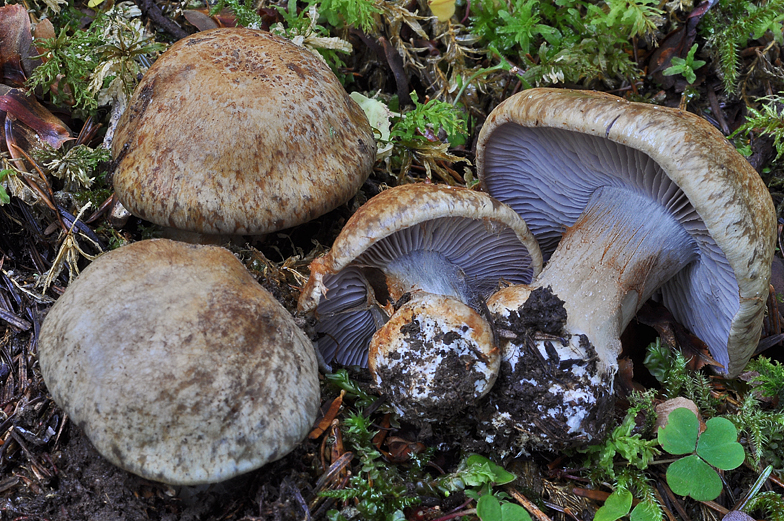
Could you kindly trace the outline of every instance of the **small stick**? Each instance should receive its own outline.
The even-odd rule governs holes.
[[[522,494],[510,486],[508,486],[504,489],[517,501],[538,521],[552,521],[550,517],[543,513],[534,503],[529,500]]]

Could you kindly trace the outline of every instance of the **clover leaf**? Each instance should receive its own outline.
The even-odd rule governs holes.
[[[743,448],[737,441],[737,432],[734,426],[729,420],[722,418],[713,418],[707,421],[705,430],[700,436],[699,429],[699,421],[692,411],[680,407],[670,413],[667,426],[660,428],[658,434],[658,440],[664,450],[673,455],[689,454],[669,465],[666,474],[667,482],[673,492],[680,495],[689,496],[698,501],[706,501],[716,499],[722,490],[722,482],[714,467],[724,470],[731,470],[743,463],[745,456]]]

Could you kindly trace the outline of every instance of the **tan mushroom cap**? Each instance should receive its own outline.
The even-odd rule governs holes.
[[[551,194],[549,206],[536,208],[533,215],[520,209],[510,198],[531,201],[530,193],[513,195],[505,187],[529,183],[529,178],[493,180],[489,169],[511,173],[516,169],[512,148],[529,151],[530,142],[523,145],[515,144],[509,124],[552,132],[567,131],[609,141],[643,153],[657,165],[646,165],[644,157],[629,155],[617,169],[633,168],[634,164],[648,168],[633,174],[637,177],[629,182],[638,191],[652,190],[664,205],[669,204],[677,209],[685,206],[677,199],[664,199],[673,193],[662,187],[671,181],[686,197],[693,210],[683,225],[691,232],[697,230],[701,259],[710,261],[701,268],[700,278],[691,285],[704,292],[681,306],[684,313],[693,313],[686,325],[695,330],[701,323],[706,325],[697,335],[716,335],[714,339],[705,338],[714,356],[725,365],[726,373],[732,376],[740,372],[754,351],[760,334],[770,275],[770,265],[775,245],[776,215],[769,192],[757,173],[724,137],[705,120],[687,112],[648,104],[630,102],[605,93],[542,88],[525,91],[501,103],[486,120],[479,137],[476,162],[481,182],[489,193],[517,210],[537,237],[547,256],[552,240],[540,236],[540,230],[553,235],[556,229],[572,226],[580,211],[573,214],[570,222],[548,221],[568,204],[562,194],[573,195],[585,190],[593,190],[593,178],[599,179],[613,162],[610,148],[581,153],[563,149],[562,157],[572,154],[581,160],[592,161],[590,169],[575,170],[579,175],[561,181]],[[714,306],[717,311],[728,297],[735,302],[726,326],[720,334],[707,332],[719,311],[702,314],[700,307]],[[559,168],[545,164],[549,151],[529,153],[542,172],[559,172]],[[727,273],[711,279],[712,263],[728,263]],[[665,296],[665,304],[677,306],[677,298]],[[738,284],[720,289],[733,277]],[[522,202],[530,209],[539,203]],[[553,180],[547,179],[542,185],[553,186]],[[504,144],[499,144],[498,135],[503,135]],[[669,182],[658,175],[663,170]]]
[[[82,428],[99,452],[115,465],[146,478],[167,483],[192,485],[221,481],[283,457],[307,436],[320,403],[316,356],[312,344],[281,305],[265,291],[229,251],[215,246],[197,246],[160,239],[138,242],[104,254],[84,270],[52,307],[41,328],[39,347],[40,366],[51,395],[75,423]]]
[[[283,38],[261,31],[242,28],[226,28],[200,32],[178,41],[155,62],[139,84],[117,128],[112,148],[117,165],[112,182],[120,201],[134,214],[159,225],[206,234],[235,234],[258,235],[304,223],[339,206],[352,197],[370,173],[375,159],[375,143],[372,130],[363,111],[347,94],[330,68],[311,52]]]

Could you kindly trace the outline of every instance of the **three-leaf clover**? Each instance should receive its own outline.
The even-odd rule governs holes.
[[[673,492],[680,495],[689,496],[698,501],[707,501],[716,499],[722,491],[722,482],[714,467],[723,470],[730,470],[738,467],[743,463],[745,456],[742,445],[737,442],[737,432],[734,425],[728,419],[716,417],[707,421],[705,431],[699,435],[699,421],[693,412],[683,407],[670,412],[667,426],[659,429],[658,440],[664,450],[673,455],[689,454],[673,463],[667,468],[666,479]]]

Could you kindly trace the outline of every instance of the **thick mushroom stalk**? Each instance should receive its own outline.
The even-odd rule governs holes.
[[[642,305],[656,289],[697,258],[697,247],[682,225],[657,203],[625,189],[603,187],[594,192],[577,221],[567,229],[545,268],[531,286],[512,286],[496,293],[488,302],[488,308],[499,317],[496,327],[517,333],[517,338],[507,339],[501,346],[503,360],[499,388],[489,401],[502,413],[491,414],[489,437],[500,431],[526,431],[526,444],[547,446],[578,443],[601,437],[612,411],[611,400],[613,378],[621,350],[620,335]],[[560,324],[530,294],[557,302],[566,313]]]
[[[540,244],[548,265],[527,291],[546,291],[562,300],[567,315],[561,328],[550,331],[551,339],[537,340],[542,330],[518,316],[531,314],[530,298],[524,295],[497,308],[497,327],[510,330],[500,374],[489,401],[495,408],[485,425],[490,436],[516,431],[559,444],[599,435],[610,411],[606,406],[621,349],[619,336],[646,299],[655,297],[708,345],[722,372],[732,377],[743,369],[759,339],[775,238],[775,212],[767,189],[752,167],[716,129],[699,117],[683,111],[639,103],[597,92],[531,88],[506,100],[491,113],[482,128],[477,145],[477,171],[484,188],[523,217]],[[528,415],[516,402],[552,403],[552,407],[537,408],[546,418]],[[543,369],[534,378],[519,372],[520,363],[532,371]],[[580,388],[589,390],[582,397],[573,391]]]
[[[575,224],[568,228],[541,275],[534,282],[533,287],[550,287],[554,293],[565,299],[564,305],[567,312],[566,332],[573,335],[586,335],[596,349],[602,368],[613,373],[617,367],[617,358],[621,351],[620,335],[640,308],[661,285],[698,257],[698,250],[693,240],[680,224],[658,203],[625,189],[603,187],[595,192]]]
[[[641,302],[654,295],[685,325],[708,345],[722,372],[731,377],[740,373],[753,352],[760,334],[775,240],[776,218],[770,195],[756,171],[713,126],[693,114],[670,108],[631,102],[603,93],[554,89],[530,89],[506,100],[493,111],[482,128],[477,145],[477,171],[482,184],[492,196],[509,205],[523,217],[540,244],[545,257],[554,256],[547,265],[567,275],[564,280],[555,272],[547,273],[539,284],[549,284],[566,302],[571,319],[601,334],[592,340],[610,368],[615,367],[610,357],[619,350],[615,332],[620,332]],[[595,242],[603,205],[597,201],[614,197],[598,190],[615,190],[615,197],[629,208],[606,216],[629,232],[641,223],[639,237],[611,251],[593,253],[584,242]],[[612,315],[618,312],[617,321],[600,325],[597,308],[605,307],[592,286],[594,270],[603,271],[620,252],[624,275],[617,281],[620,293],[604,294],[605,299],[614,299]],[[686,248],[675,256],[669,246],[675,243],[687,233]],[[609,231],[601,243],[606,247],[616,240]],[[586,221],[595,223],[593,231],[578,231]],[[669,215],[678,226],[671,225],[659,210]],[[659,267],[649,270],[648,261]],[[589,270],[573,274],[572,269]],[[588,264],[579,257],[588,255]],[[554,253],[560,241],[566,242]]]

